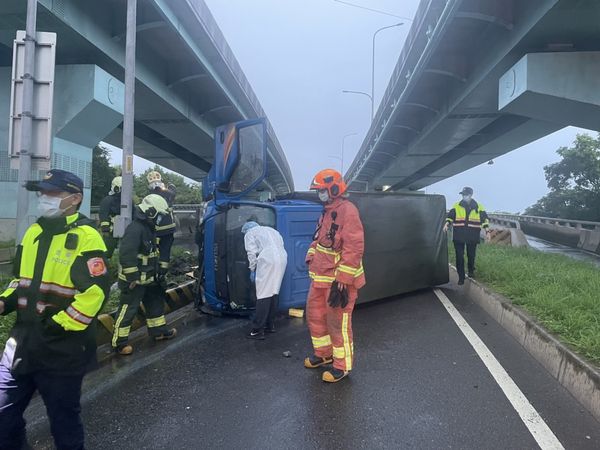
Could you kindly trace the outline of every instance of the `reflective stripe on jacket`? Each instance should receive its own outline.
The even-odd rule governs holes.
[[[449,212],[446,221],[454,226],[453,240],[461,242],[479,242],[479,235],[482,228],[486,230],[489,226],[489,220],[486,212],[483,206],[472,199],[469,205],[463,201],[455,203],[453,207]],[[469,212],[467,215],[467,209]]]
[[[349,201],[343,198],[338,198],[329,204],[325,205],[325,210],[319,221],[314,240],[309,248],[306,258],[309,268],[309,274],[315,287],[328,287],[336,280],[344,284],[350,285],[358,289],[364,286],[366,282],[362,261],[364,250],[364,232],[357,208]]]
[[[17,310],[17,320],[10,336],[16,340],[16,349],[13,359],[13,368],[16,373],[27,373],[41,369],[63,373],[76,373],[84,371],[91,359],[95,358],[96,343],[95,330],[95,319],[107,297],[110,284],[107,261],[105,257],[106,248],[98,231],[91,226],[92,222],[84,216],[78,213],[65,218],[53,219],[41,218],[27,230],[18,249],[14,267],[16,278],[0,296],[5,302],[5,314]]]

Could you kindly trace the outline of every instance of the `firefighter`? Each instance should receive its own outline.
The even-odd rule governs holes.
[[[333,368],[324,372],[322,376],[323,381],[332,383],[337,382],[347,376],[352,369],[354,355],[352,325],[352,313],[358,294],[358,290],[365,285],[365,278],[362,262],[364,247],[364,232],[357,208],[344,195],[346,186],[340,173],[330,168],[317,173],[309,189],[317,190],[320,201],[325,205],[306,258],[310,276],[312,280],[307,301],[307,319],[315,355],[305,358],[304,367],[312,369],[333,363]]]
[[[176,194],[176,188],[173,184],[169,184],[166,188],[159,171],[150,171],[147,176],[148,185],[150,193],[159,195],[164,198],[168,205],[169,209],[167,214],[161,215],[159,221],[155,226],[155,230],[158,241],[158,245],[160,254],[158,274],[161,284],[169,268],[172,247],[174,240],[174,234],[176,230],[176,223],[173,216],[172,207],[174,203]]]
[[[473,189],[470,187],[465,187],[458,195],[462,195],[462,200],[456,203],[449,212],[444,227],[444,232],[448,231],[449,226],[453,226],[453,241],[456,257],[456,265],[459,278],[458,284],[463,286],[465,278],[464,253],[466,247],[468,263],[468,276],[473,279],[475,272],[476,249],[479,242],[482,228],[486,231],[486,239],[489,234],[489,220],[486,212],[483,206],[473,199]]]
[[[112,341],[112,346],[115,352],[121,355],[129,355],[133,352],[133,348],[128,342],[131,325],[141,302],[144,303],[148,333],[156,341],[170,339],[176,336],[176,329],[167,327],[164,312],[163,292],[157,281],[158,250],[154,228],[161,215],[168,215],[168,204],[160,195],[150,194],[134,209],[134,215],[132,223],[126,228],[121,244],[119,255],[119,287],[121,292],[120,303],[117,312]]]
[[[247,221],[241,230],[244,235],[245,249],[248,255],[251,282],[255,284],[257,303],[251,330],[247,337],[251,339],[265,339],[264,332],[272,333],[276,332],[274,322],[278,307],[278,296],[285,273],[287,262],[287,255],[282,237],[278,231],[268,226],[261,226],[253,221]]]
[[[40,218],[28,228],[17,250],[14,266],[15,278],[0,296],[0,313],[5,315],[16,311],[16,321],[6,345],[0,364],[0,449],[19,449],[26,446],[24,412],[36,389],[44,401],[56,447],[60,449],[84,449],[84,431],[80,416],[81,385],[85,372],[96,362],[96,317],[107,297],[110,285],[105,254],[106,248],[94,222],[78,212],[83,198],[83,182],[78,176],[66,171],[55,169],[48,172],[42,181],[29,181],[25,189],[37,192]]]
[[[114,237],[113,233],[115,218],[120,215],[121,203],[122,176],[113,177],[111,184],[111,189],[106,197],[104,197],[100,203],[99,208],[100,229],[107,248],[107,258],[111,258],[118,245],[118,239]]]

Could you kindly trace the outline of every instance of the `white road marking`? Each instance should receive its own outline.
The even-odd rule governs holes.
[[[563,446],[552,431],[499,362],[446,296],[439,288],[433,291],[485,365],[492,376],[500,387],[511,404],[542,450],[564,450]]]

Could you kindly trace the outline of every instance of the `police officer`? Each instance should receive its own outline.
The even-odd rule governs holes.
[[[159,253],[154,228],[156,223],[160,221],[160,216],[169,214],[167,202],[160,196],[152,193],[144,198],[140,204],[133,211],[133,221],[126,229],[121,244],[119,255],[119,287],[121,291],[120,304],[117,312],[112,341],[113,350],[121,355],[130,355],[133,351],[133,347],[127,343],[131,325],[141,302],[144,302],[148,332],[155,341],[170,339],[176,336],[176,328],[168,329],[164,315],[163,289],[157,284],[157,268]]]
[[[172,247],[174,240],[174,234],[176,230],[176,223],[173,216],[172,207],[175,201],[176,192],[176,188],[173,184],[169,184],[167,188],[162,180],[160,172],[156,171],[152,171],[147,174],[147,179],[150,193],[160,195],[167,203],[169,208],[168,213],[160,216],[158,221],[155,226],[155,230],[158,241],[159,251],[160,253],[158,274],[161,281],[168,271],[169,267]]]
[[[449,226],[453,226],[453,243],[455,248],[456,258],[456,265],[459,278],[458,284],[463,286],[465,278],[464,255],[466,246],[468,264],[468,277],[473,278],[475,271],[476,248],[480,241],[480,236],[482,228],[489,234],[489,220],[486,212],[483,206],[473,199],[473,189],[470,187],[464,187],[460,193],[462,200],[454,204],[453,208],[449,212],[444,227],[445,232],[448,230]]]
[[[105,244],[107,248],[107,258],[111,258],[118,244],[118,239],[113,236],[113,231],[115,218],[120,215],[121,203],[122,176],[118,176],[113,178],[111,185],[111,189],[108,194],[101,201],[99,207],[99,211],[100,227]]]
[[[83,198],[83,182],[78,176],[62,170],[54,169],[48,172],[42,181],[28,182],[26,188],[37,193],[40,218],[28,228],[17,250],[14,267],[15,278],[0,296],[0,313],[5,315],[16,311],[16,322],[12,330],[0,363],[0,449],[19,449],[26,444],[24,413],[36,389],[44,401],[56,447],[60,449],[84,449],[84,431],[80,416],[80,398],[83,375],[96,358],[96,317],[108,295],[109,279],[105,254],[106,247],[93,222],[78,212]]]

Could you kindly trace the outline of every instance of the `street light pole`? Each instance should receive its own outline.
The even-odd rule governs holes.
[[[22,81],[22,104],[18,182],[16,226],[16,244],[19,244],[28,227],[29,192],[24,189],[25,182],[31,178],[31,166],[34,96],[34,83],[36,40],[37,0],[27,0],[26,33],[24,47],[24,67]]]
[[[382,31],[392,28],[401,26],[405,23],[401,22],[396,24],[380,28],[373,34],[372,43],[372,87],[371,91],[372,105],[372,121],[374,117],[375,103],[375,61],[376,39],[377,35]]]
[[[123,131],[122,181],[121,198],[119,225],[115,227],[115,237],[122,237],[127,226],[132,221],[133,176],[134,132],[135,90],[136,40],[137,26],[137,0],[127,0],[126,46],[125,59],[125,97]]]
[[[344,135],[342,139],[341,160],[341,167],[342,177],[344,173],[344,160],[345,146],[345,142],[346,138],[357,135],[359,133],[351,133]]]
[[[354,94],[363,95],[369,98],[371,103],[371,122],[373,119],[373,109],[374,111],[373,97],[369,94],[365,92],[360,91],[346,90],[342,90],[342,93],[350,94]]]

